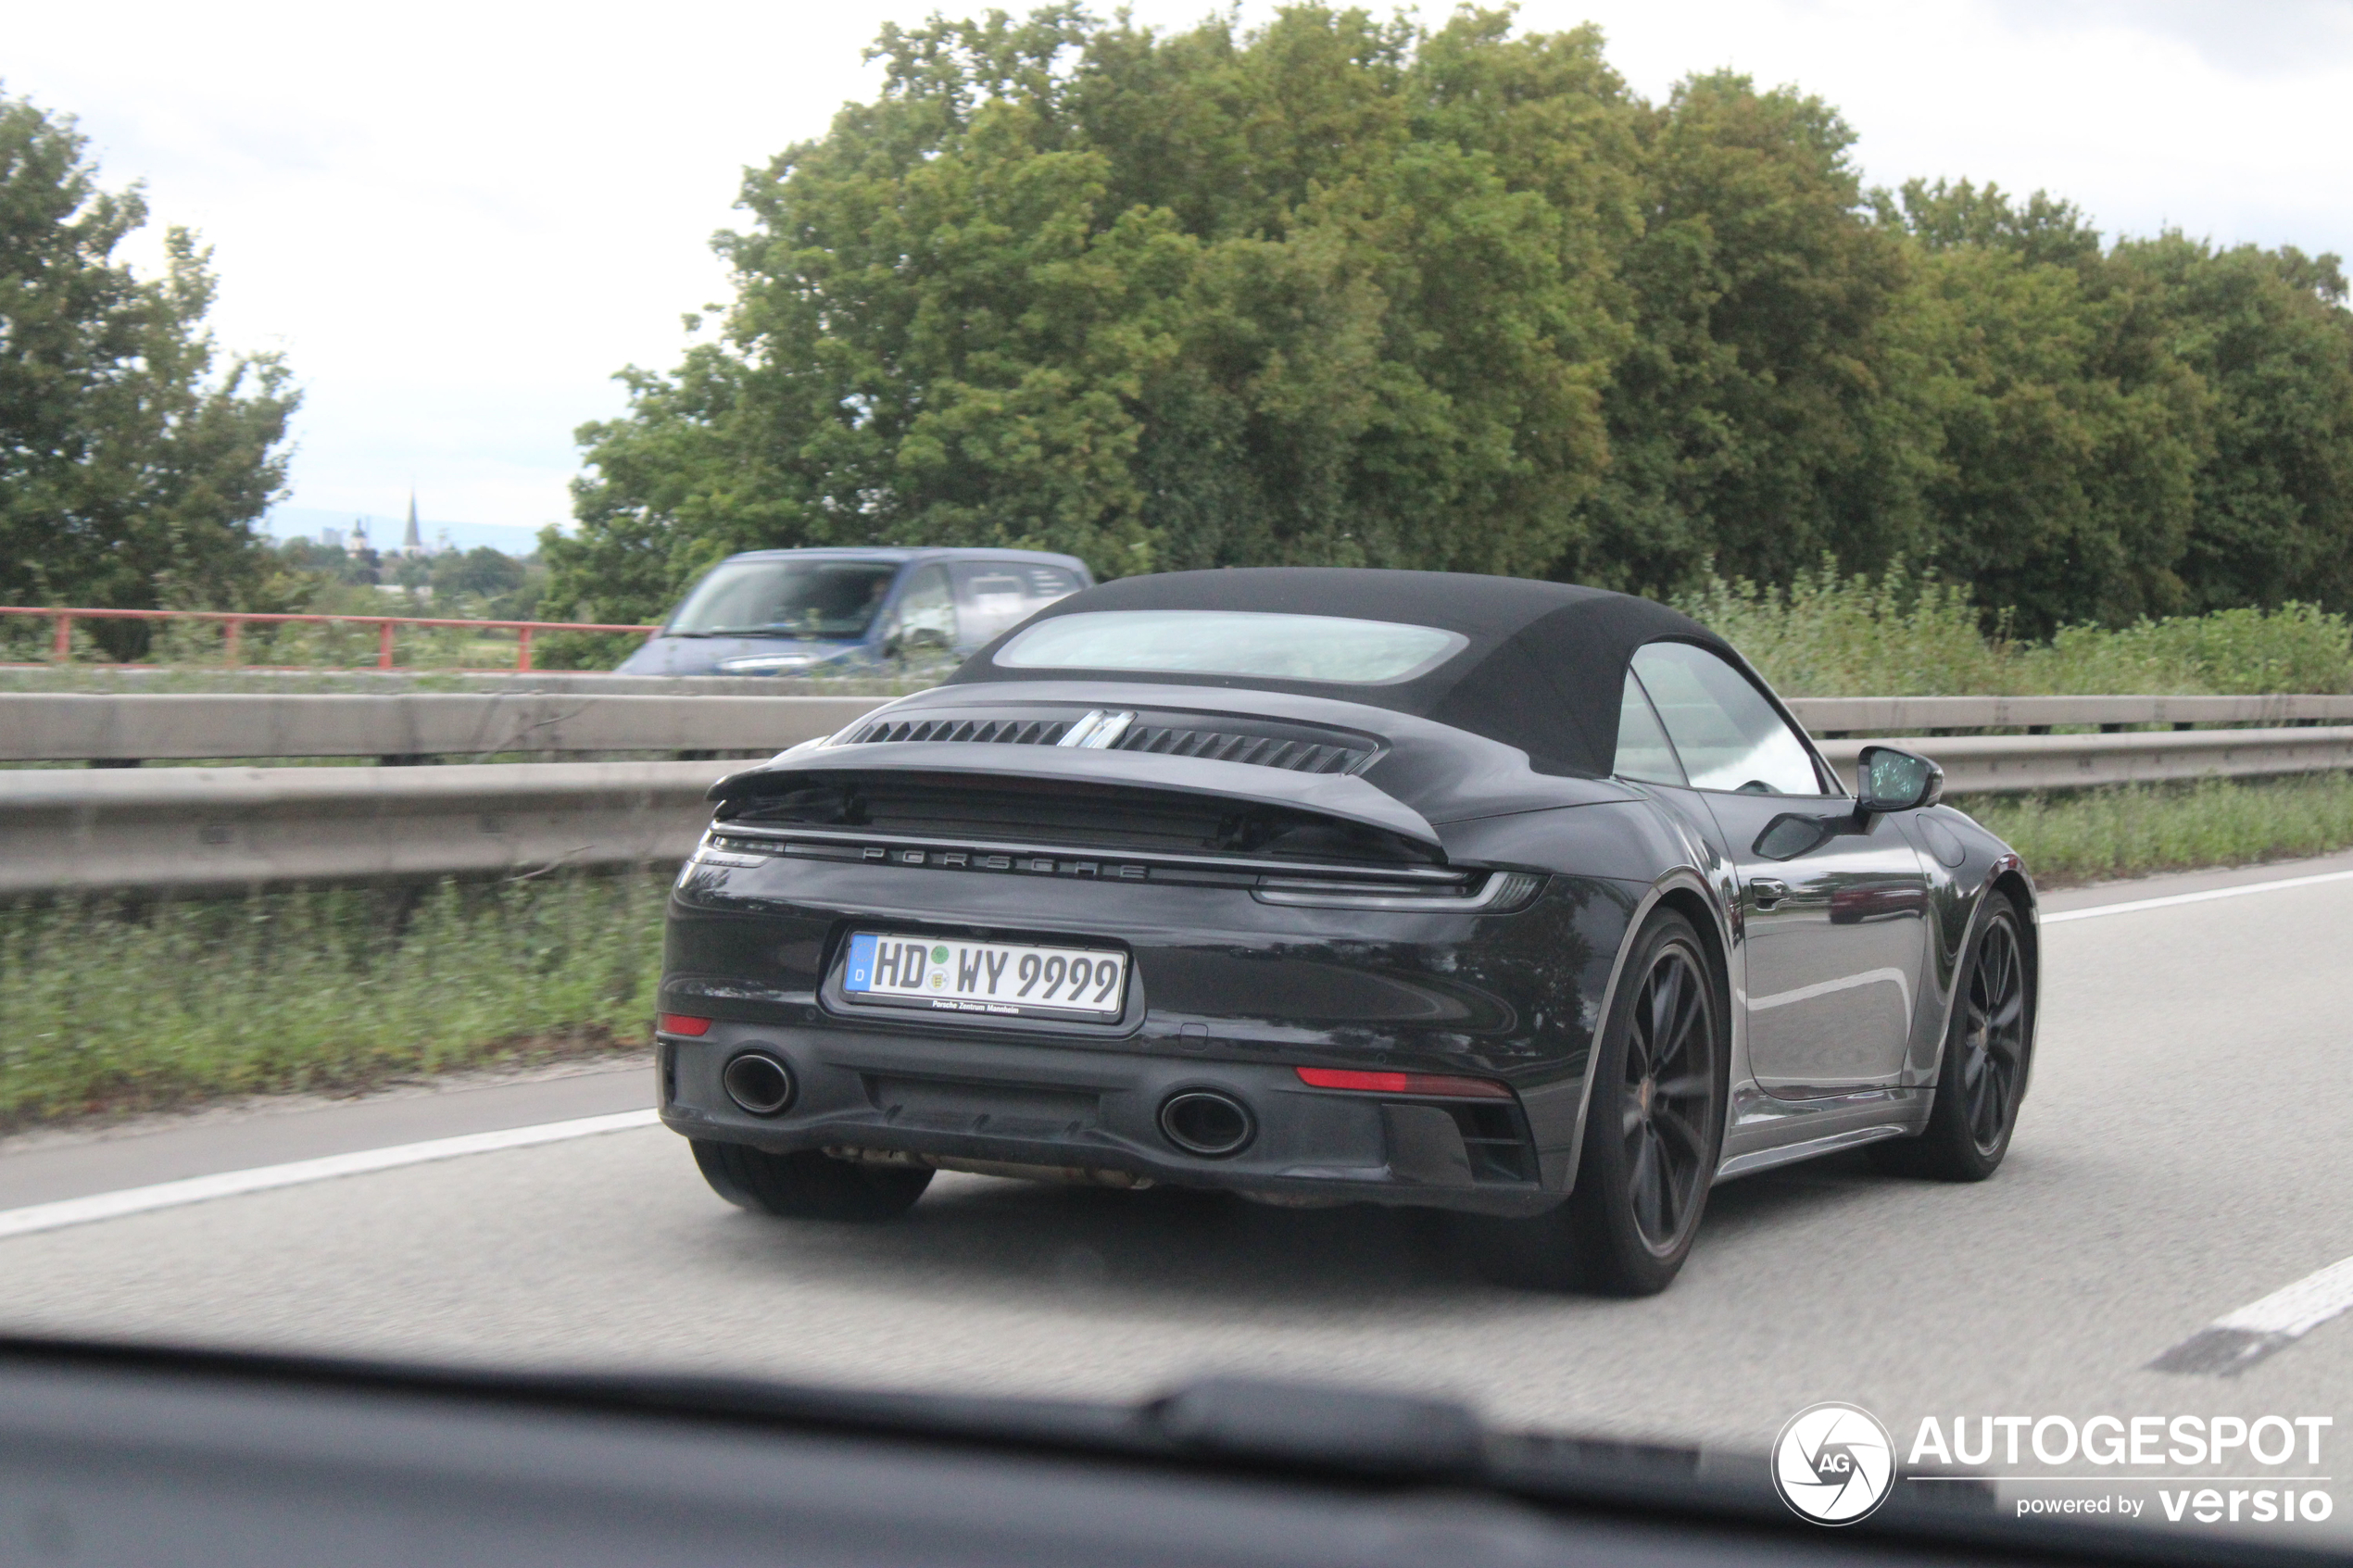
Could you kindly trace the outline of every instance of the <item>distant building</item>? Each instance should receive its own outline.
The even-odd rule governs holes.
[[[409,499],[405,533],[399,552],[403,557],[413,558],[422,558],[430,554],[422,538],[415,494],[413,488]]]
[[[342,530],[331,526],[321,529],[319,542],[321,547],[327,549],[339,549],[343,547],[343,534]]]
[[[346,552],[353,557],[365,556],[369,551],[367,522],[364,517],[355,521],[346,544]]]

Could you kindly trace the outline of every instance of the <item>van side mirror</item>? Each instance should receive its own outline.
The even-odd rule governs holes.
[[[1890,813],[1923,808],[1937,803],[1942,797],[1944,775],[1940,765],[1926,758],[1892,746],[1870,746],[1861,749],[1858,760],[1857,809],[1866,813]]]

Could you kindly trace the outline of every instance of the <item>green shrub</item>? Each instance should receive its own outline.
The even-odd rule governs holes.
[[[2252,783],[2206,779],[2194,784],[2126,786],[2048,796],[1978,797],[1957,803],[2017,849],[2038,882],[2060,884],[2316,855],[2353,847],[2353,777],[2331,773]]]
[[[2277,609],[2238,608],[2120,627],[2063,627],[2047,645],[2018,642],[2006,636],[2007,614],[1985,615],[1961,588],[1907,572],[1900,563],[1881,576],[1843,575],[1827,559],[1783,590],[1711,577],[1704,588],[1677,601],[1677,607],[1727,637],[1785,695],[1794,696],[1957,695],[2097,695],[2327,693],[2353,692],[2353,622],[2309,605],[2290,603]]]
[[[660,918],[668,879],[642,874],[412,890],[327,889],[141,905],[113,900],[19,905],[0,911],[0,1125],[93,1110],[148,1109],[225,1094],[343,1087],[523,1054],[643,1042],[648,1035],[660,963]]]

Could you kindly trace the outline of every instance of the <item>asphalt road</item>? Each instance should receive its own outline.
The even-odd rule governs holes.
[[[944,1174],[906,1221],[873,1229],[764,1221],[731,1209],[705,1189],[681,1140],[655,1126],[349,1176],[0,1239],[0,1328],[479,1361],[714,1370],[864,1385],[1132,1399],[1206,1369],[1378,1383],[1467,1397],[1496,1423],[1762,1449],[1791,1413],[1825,1399],[1863,1404],[1907,1442],[1923,1415],[2330,1415],[2329,1454],[2353,1454],[2353,1313],[2324,1324],[2234,1377],[2170,1375],[2146,1363],[2217,1318],[2353,1254],[2353,878],[2047,924],[2041,1060],[2007,1165],[1990,1184],[1958,1187],[1883,1178],[1850,1157],[1718,1187],[1692,1263],[1664,1298],[1621,1303],[1519,1293],[1470,1279],[1423,1217],[1368,1209],[1288,1211],[1173,1192],[1097,1193]],[[252,1164],[648,1105],[649,1077],[634,1069],[188,1123],[134,1136],[0,1145],[0,1210]],[[2084,890],[2048,900],[2048,912],[2352,867],[2346,859]],[[2331,1533],[2353,1530],[2353,1488],[2338,1458],[2313,1471],[2339,1500]]]

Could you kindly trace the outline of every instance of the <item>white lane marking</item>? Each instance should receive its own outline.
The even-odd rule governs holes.
[[[230,1197],[483,1153],[534,1146],[658,1124],[656,1110],[636,1110],[400,1145],[167,1182],[0,1211],[0,1239]]]
[[[2320,1270],[2249,1305],[2218,1319],[2213,1326],[2297,1336],[2353,1307],[2353,1258],[2347,1258]]]
[[[2353,1307],[2353,1258],[2347,1258],[2304,1277],[2252,1303],[2222,1316],[2150,1363],[2155,1370],[2233,1376]]]
[[[2045,924],[2183,905],[2353,879],[2353,869],[2226,887],[2040,914],[2038,923]]]

